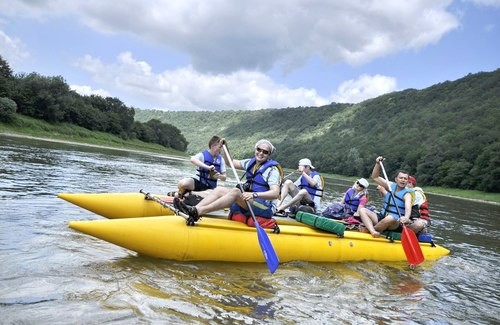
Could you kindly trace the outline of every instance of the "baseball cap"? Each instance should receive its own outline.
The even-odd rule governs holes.
[[[358,183],[362,185],[365,189],[368,188],[369,184],[369,183],[365,178],[361,178],[357,180]]]
[[[301,159],[298,164],[300,166],[310,166],[311,169],[314,169],[315,168],[312,164],[310,159],[306,158],[302,159]]]

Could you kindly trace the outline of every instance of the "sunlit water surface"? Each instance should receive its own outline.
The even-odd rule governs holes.
[[[412,271],[404,263],[324,263],[293,262],[281,264],[277,272],[271,276],[265,264],[178,262],[143,257],[119,247],[76,232],[66,226],[70,220],[96,219],[100,217],[56,198],[59,192],[136,192],[142,189],[156,193],[164,193],[175,188],[178,179],[193,174],[194,168],[187,160],[152,154],[144,154],[0,136],[0,324],[143,323],[256,324],[260,323],[355,324],[500,324],[499,311],[499,206],[429,195],[433,218],[432,231],[435,241],[451,250],[451,255],[432,262],[427,261]],[[337,201],[350,184],[330,178],[327,182],[325,205]]]

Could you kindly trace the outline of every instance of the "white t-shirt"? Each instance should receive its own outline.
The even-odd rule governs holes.
[[[317,189],[315,193],[316,194],[312,199],[314,203],[316,211],[320,211],[321,199],[321,197],[317,195],[322,195],[323,193],[322,188],[323,190],[323,186],[321,178],[319,174],[316,174],[313,178],[313,179],[316,183],[316,189]],[[300,187],[302,180],[302,174],[294,183],[298,188]]]
[[[221,155],[219,155],[221,160],[220,169],[221,169],[221,173],[226,173],[226,165],[224,159]],[[196,153],[195,158],[204,163],[205,163],[205,160],[203,152],[201,152],[197,154]]]

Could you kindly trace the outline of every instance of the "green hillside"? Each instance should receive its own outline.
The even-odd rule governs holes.
[[[319,171],[349,176],[369,176],[376,156],[381,155],[387,157],[387,170],[392,171],[398,168],[404,168],[416,175],[421,185],[427,185],[500,192],[500,125],[500,68],[495,71],[472,74],[455,81],[447,81],[422,90],[410,89],[385,95],[357,104],[335,104],[319,107],[303,107],[259,110],[255,111],[169,112],[146,110],[136,110],[135,118],[139,121],[147,121],[153,118],[175,125],[189,142],[187,152],[194,153],[206,147],[209,138],[213,135],[219,135],[227,138],[230,149],[235,157],[246,157],[253,154],[253,145],[259,138],[268,138],[277,148],[276,158],[287,168],[294,168],[300,158],[307,157],[311,159]]]

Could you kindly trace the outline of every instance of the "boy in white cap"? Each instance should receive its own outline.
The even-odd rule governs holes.
[[[286,180],[283,185],[281,191],[280,204],[277,209],[279,213],[283,213],[288,208],[293,206],[306,205],[311,206],[315,212],[320,210],[320,204],[323,193],[323,184],[319,173],[313,169],[316,169],[312,164],[310,159],[304,158],[299,161],[297,171],[301,173],[301,175],[294,183],[290,180]],[[293,198],[285,203],[284,201],[288,194]]]

